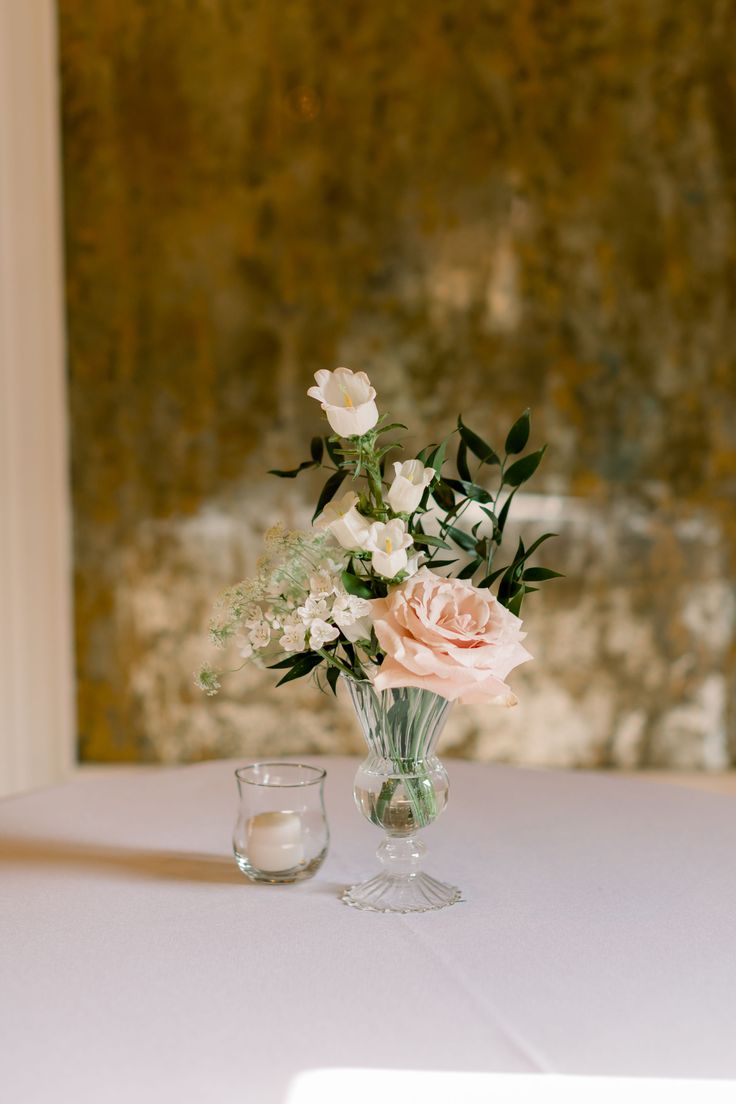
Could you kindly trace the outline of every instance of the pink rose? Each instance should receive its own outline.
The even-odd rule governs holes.
[[[370,602],[376,636],[386,656],[374,681],[375,689],[414,686],[432,691],[452,701],[514,705],[517,699],[504,680],[514,667],[532,658],[520,642],[527,635],[521,631],[521,620],[502,606],[487,589],[479,589],[465,581],[440,577],[425,567],[391,591],[385,599],[376,599]]]

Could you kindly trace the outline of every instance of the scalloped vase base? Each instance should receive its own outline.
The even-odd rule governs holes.
[[[457,887],[446,884],[424,873],[406,876],[400,876],[381,873],[365,882],[347,888],[340,897],[347,906],[370,911],[406,913],[432,911],[451,906],[462,900],[461,892]]]

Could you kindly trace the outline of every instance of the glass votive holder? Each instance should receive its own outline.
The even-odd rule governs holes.
[[[312,877],[320,867],[327,853],[329,834],[324,804],[323,786],[326,775],[325,770],[307,765],[275,762],[261,762],[243,766],[235,771],[239,794],[239,808],[233,836],[233,846],[236,862],[243,874],[252,881],[275,884],[293,883]]]

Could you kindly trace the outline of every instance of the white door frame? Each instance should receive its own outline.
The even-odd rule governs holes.
[[[0,794],[12,793],[63,780],[76,762],[72,611],[71,526],[64,332],[59,99],[56,15],[54,0],[0,0]]]

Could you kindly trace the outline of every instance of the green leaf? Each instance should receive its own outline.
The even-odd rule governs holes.
[[[493,522],[494,526],[498,526],[498,519],[493,511],[489,509],[484,505],[480,505],[479,508],[486,517]]]
[[[457,563],[457,559],[437,560],[432,559],[428,562],[432,569],[450,566]]]
[[[477,541],[475,549],[478,556],[483,560],[487,559],[489,552],[489,544],[487,538],[484,537]]]
[[[339,468],[343,461],[343,450],[338,447],[338,439],[327,437],[324,441],[327,452],[330,459],[335,466]]]
[[[300,655],[300,659],[298,663],[292,666],[291,670],[283,677],[279,681],[276,685],[278,687],[288,682],[305,676],[309,673],[322,662],[322,657],[312,652],[307,652]]]
[[[505,452],[508,454],[517,454],[523,451],[528,441],[530,432],[530,411],[528,408],[517,420],[512,426],[507,436],[505,444]]]
[[[325,507],[332,499],[347,475],[347,471],[342,470],[332,474],[328,479],[324,486],[319,498],[315,511],[312,517],[312,524]]]
[[[281,478],[294,478],[302,471],[316,466],[314,460],[309,460],[301,463],[298,468],[290,470],[282,470],[272,469],[268,470],[268,474],[272,474]]]
[[[514,488],[507,497],[501,510],[498,517],[498,528],[501,534],[503,533],[508,516],[512,500],[518,488]]]
[[[439,506],[446,511],[454,510],[455,506],[455,498],[451,488],[446,483],[443,479],[439,479],[430,488],[431,497],[433,497]]]
[[[534,582],[563,577],[562,573],[549,569],[541,567],[533,567],[524,571],[522,578],[526,581],[530,581]]]
[[[542,459],[547,447],[546,445],[540,449],[515,462],[504,474],[503,483],[516,487],[525,482],[533,475]]]
[[[508,577],[508,571],[502,578],[498,588],[497,597],[498,601],[505,607],[512,593],[513,585]]]
[[[482,558],[477,558],[467,565],[457,574],[456,578],[461,579],[467,579],[472,577],[472,576],[480,566],[483,561]]]
[[[387,453],[396,450],[403,450],[403,445],[398,442],[392,442],[379,449],[374,455],[383,462]]]
[[[401,429],[408,430],[408,427],[402,423],[394,422],[380,427],[379,432],[381,434],[389,431],[395,429]]]
[[[493,582],[507,570],[506,565],[485,577],[478,585],[482,588],[491,586]]]
[[[445,532],[458,546],[468,551],[475,551],[476,543],[475,538],[471,535],[453,526],[447,526]]]
[[[533,543],[526,552],[525,559],[529,558],[538,547],[546,540],[558,535],[554,533],[545,533],[536,540]]]
[[[463,424],[461,416],[458,416],[458,428],[462,440],[470,451],[483,463],[491,465],[496,464],[500,464],[500,460],[493,448],[484,441],[475,433]]]
[[[288,668],[294,666],[302,657],[306,653],[295,653],[288,656],[284,659],[272,665],[268,665],[268,669],[275,669]]]
[[[422,449],[417,455],[416,459],[425,464],[428,456],[432,449],[437,447],[433,445],[429,445]]]
[[[461,439],[458,446],[456,464],[459,476],[461,480],[472,483],[472,478],[467,461],[467,447],[464,441]]]
[[[451,548],[445,541],[438,537],[421,533],[415,532],[411,534],[416,544],[421,545],[437,547],[447,549]]]
[[[374,597],[373,593],[367,581],[347,571],[343,571],[342,576],[342,583],[348,593],[363,598],[369,599]]]
[[[447,441],[443,441],[440,445],[433,449],[427,457],[426,466],[433,468],[439,476],[441,473],[441,469],[445,461],[447,445]]]
[[[519,584],[519,579],[523,568],[524,556],[524,551],[523,544],[520,540],[518,549],[513,562],[504,571],[499,587],[497,597],[500,602],[505,605],[510,597],[514,594]]]
[[[529,554],[524,547],[523,540],[520,538],[513,562],[508,570],[509,578],[513,580],[519,578],[524,563]]]
[[[431,493],[431,484],[425,488],[421,501],[415,513],[421,515],[429,509],[429,500]]]
[[[493,511],[482,505],[479,505],[479,508],[482,512],[493,524],[493,532],[490,538],[499,545],[501,542],[501,532],[499,528],[498,519]]]
[[[320,465],[323,455],[324,447],[323,438],[315,436],[311,439],[310,448],[310,452],[312,459],[316,465]]]
[[[332,666],[328,666],[326,676],[328,683],[332,690],[334,695],[336,696],[337,690],[337,683],[340,676],[340,670],[336,667]]]
[[[509,611],[517,616],[519,616],[525,592],[525,588],[522,586],[513,594],[507,603],[506,607]]]
[[[455,491],[474,501],[481,503],[485,503],[493,501],[493,496],[485,489],[473,483],[454,479],[446,477],[443,481]]]

